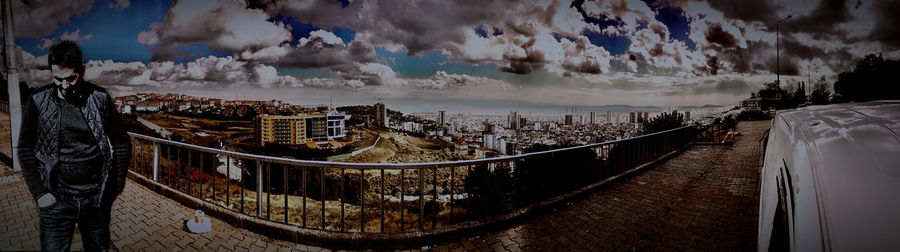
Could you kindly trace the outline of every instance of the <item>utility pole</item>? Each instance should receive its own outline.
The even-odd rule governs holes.
[[[788,16],[776,22],[776,69],[777,82],[778,82],[780,86],[780,48],[779,44],[780,36],[780,32],[779,27],[780,23],[792,17],[792,15],[788,15]]]
[[[13,170],[16,171],[22,170],[18,159],[18,146],[19,134],[22,116],[19,82],[17,74],[19,70],[15,55],[17,49],[15,45],[15,38],[13,32],[13,24],[11,6],[10,0],[2,0],[3,21],[5,58],[7,77],[7,82],[9,97],[9,109],[11,137],[11,143]]]
[[[815,66],[817,64],[812,64],[814,65],[808,65],[808,78],[807,87],[808,88],[804,89],[804,95],[808,95],[806,94],[807,89],[809,89],[812,87],[811,76],[811,66]]]

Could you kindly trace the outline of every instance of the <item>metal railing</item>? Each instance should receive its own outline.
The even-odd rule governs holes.
[[[425,163],[351,163],[299,160],[242,153],[198,146],[131,133],[134,157],[129,170],[202,200],[239,213],[270,221],[311,229],[340,232],[395,233],[437,230],[457,223],[505,214],[582,187],[647,163],[694,142],[717,140],[716,132],[722,132],[717,126],[686,126],[680,128],[621,140],[501,157],[472,160]]]

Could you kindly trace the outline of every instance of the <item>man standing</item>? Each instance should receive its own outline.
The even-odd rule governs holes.
[[[122,120],[106,90],[82,79],[85,71],[81,51],[77,45],[70,41],[62,41],[50,49],[48,58],[53,82],[36,90],[25,103],[18,147],[19,161],[29,189],[37,203],[39,209],[41,245],[43,251],[68,251],[76,224],[80,229],[85,251],[105,251],[109,249],[111,205],[123,189],[131,153],[131,143],[122,126]]]

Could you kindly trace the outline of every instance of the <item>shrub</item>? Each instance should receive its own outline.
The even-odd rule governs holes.
[[[680,114],[675,112],[667,113],[664,112],[648,121],[643,124],[644,132],[645,134],[649,134],[663,131],[676,128],[683,126],[684,120],[683,116]]]

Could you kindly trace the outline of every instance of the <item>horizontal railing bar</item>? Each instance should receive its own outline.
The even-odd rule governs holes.
[[[268,156],[236,152],[205,147],[147,136],[131,132],[127,132],[131,136],[140,139],[164,143],[194,150],[226,155],[259,161],[289,165],[306,166],[320,168],[334,168],[367,169],[375,170],[382,169],[415,169],[439,167],[474,165],[518,160],[534,156],[567,151],[621,143],[690,128],[696,126],[684,126],[682,127],[635,137],[585,145],[522,154],[510,156],[489,158],[474,160],[446,161],[440,162],[414,163],[358,163],[336,162],[309,160],[300,160]]]

